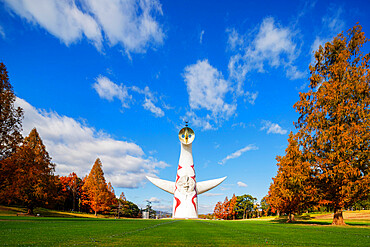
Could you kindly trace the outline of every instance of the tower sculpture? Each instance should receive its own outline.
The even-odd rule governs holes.
[[[175,182],[160,179],[147,176],[148,180],[161,189],[174,195],[173,206],[173,218],[198,218],[198,195],[199,195],[215,187],[224,181],[227,177],[200,182],[196,182],[196,178],[192,153],[192,143],[195,137],[194,131],[186,125],[186,127],[182,128],[179,133],[179,137],[181,144],[181,149],[176,178]]]

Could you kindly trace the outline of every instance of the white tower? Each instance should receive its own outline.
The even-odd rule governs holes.
[[[182,128],[179,133],[179,138],[181,142],[181,150],[175,182],[160,179],[147,176],[147,179],[151,181],[156,186],[174,195],[173,208],[173,218],[198,218],[198,200],[197,196],[215,187],[224,181],[226,177],[196,183],[194,164],[192,153],[192,143],[195,137],[193,130],[186,125],[186,127]]]

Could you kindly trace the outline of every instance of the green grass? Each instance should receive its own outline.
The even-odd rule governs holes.
[[[321,222],[299,222],[295,224],[287,224],[276,221],[251,220],[243,221],[182,220],[161,220],[119,219],[63,218],[44,217],[0,216],[0,245],[49,246],[87,245],[96,245],[115,246],[119,245],[138,246],[258,246],[273,245],[280,246],[369,246],[370,240],[370,225],[337,227],[328,225],[312,225]]]

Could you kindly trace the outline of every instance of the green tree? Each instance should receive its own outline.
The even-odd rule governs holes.
[[[149,218],[155,218],[156,216],[156,211],[152,209],[151,202],[149,201],[147,201],[147,204],[145,209],[144,210],[144,211],[149,213]]]
[[[243,219],[247,219],[247,213],[248,213],[252,212],[255,203],[257,199],[250,195],[245,194],[241,196],[237,196],[236,203],[234,207],[236,214],[237,212],[238,217],[241,217],[241,215]]]
[[[342,33],[335,37],[333,41],[326,43],[324,47],[321,46],[315,54],[315,63],[310,66],[310,90],[306,93],[300,93],[300,99],[294,106],[300,116],[295,125],[298,130],[299,138],[307,159],[315,172],[315,182],[318,189],[321,203],[334,208],[333,224],[344,224],[342,209],[347,207],[369,194],[370,182],[369,168],[370,152],[370,83],[369,54],[364,55],[361,49],[368,40],[365,36],[360,25],[356,25],[348,31],[347,36]]]

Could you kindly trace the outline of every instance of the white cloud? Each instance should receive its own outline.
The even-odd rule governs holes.
[[[72,172],[76,172],[81,178],[90,172],[95,160],[99,157],[103,164],[103,168],[107,181],[112,182],[113,186],[131,188],[139,187],[142,183],[146,182],[145,175],[154,176],[158,173],[158,169],[169,166],[164,162],[156,160],[154,157],[146,156],[141,147],[134,143],[114,139],[102,131],[98,131],[79,122],[72,118],[54,113],[36,109],[24,100],[17,98],[16,105],[24,108],[23,133],[24,136],[28,135],[31,129],[36,127],[54,163],[56,163],[56,174],[63,175],[67,175]]]
[[[203,29],[200,34],[200,40],[199,41],[201,45],[203,41],[203,36],[205,31]]]
[[[240,181],[238,182],[237,183],[238,187],[247,187],[247,184],[244,183]]]
[[[200,214],[204,214],[213,213],[215,206],[215,204],[207,204],[199,203],[198,208],[198,213]]]
[[[156,117],[162,117],[165,115],[163,110],[159,107],[154,104],[155,103],[158,101],[153,92],[152,93],[147,85],[143,90],[135,86],[134,86],[130,88],[132,89],[131,90],[140,94],[144,95],[145,97],[143,105],[144,109],[148,110],[153,113]],[[165,107],[167,106],[164,103]]]
[[[226,163],[228,160],[237,158],[239,157],[245,152],[253,150],[257,150],[259,148],[253,145],[249,145],[245,147],[241,149],[240,149],[233,153],[229,155],[221,161],[218,163],[222,165]]]
[[[236,107],[236,103],[226,103],[225,100],[227,93],[230,92],[230,83],[224,79],[222,73],[210,65],[207,59],[200,61],[199,59],[196,64],[187,66],[184,70],[184,78],[189,96],[189,104],[192,111],[187,114],[195,119],[192,123],[205,129],[210,129],[216,127],[213,125],[218,125],[221,120],[226,120],[235,113]],[[193,112],[201,109],[207,112],[204,117],[194,117],[198,115]]]
[[[114,98],[118,98],[121,102],[123,107],[125,108],[129,108],[129,106],[128,102],[132,97],[133,96],[129,95],[126,87],[122,85],[118,85],[111,81],[111,80],[104,76],[99,75],[97,79],[96,77],[96,81],[93,85],[94,90],[95,89],[98,94],[100,98],[106,99],[109,101],[113,101]]]
[[[153,113],[156,117],[163,117],[165,115],[162,109],[154,105],[154,103],[150,100],[152,99],[145,98],[145,100],[143,104],[144,109],[148,110]]]
[[[228,34],[228,48],[231,50],[237,50],[244,46],[244,37],[239,34],[235,29],[229,29],[229,27],[226,31]]]
[[[153,113],[157,117],[162,117],[165,115],[163,110],[159,107],[154,104],[158,101],[153,92],[150,91],[149,87],[146,86],[143,90],[135,86],[129,88],[123,85],[119,85],[111,81],[111,80],[104,76],[99,75],[96,81],[93,85],[93,87],[96,91],[98,93],[99,97],[103,99],[107,99],[109,101],[113,101],[115,97],[121,101],[123,108],[129,108],[129,101],[131,101],[132,97],[128,92],[128,90],[132,90],[132,91],[140,94],[145,96],[144,100],[142,105],[144,109],[148,110]]]
[[[275,123],[273,123],[270,121],[262,121],[263,127],[262,125],[261,130],[267,130],[267,134],[273,133],[271,134],[281,134],[283,135],[287,133],[287,130],[282,129],[282,127]]]
[[[0,35],[4,40],[6,37],[4,30],[2,26],[0,26]]]
[[[163,32],[160,26],[153,16],[155,14],[163,15],[161,5],[158,0],[123,0],[105,1],[85,0],[84,4],[89,11],[100,25],[104,31],[111,45],[121,44],[125,48],[126,52],[145,52],[148,44],[160,44],[163,42],[164,36]]]
[[[94,19],[93,17],[79,9],[74,1],[43,0],[5,0],[12,11],[33,24],[37,24],[48,31],[50,33],[58,38],[67,45],[68,45],[79,40],[84,36],[90,41],[100,50],[102,43],[102,35],[100,27]]]
[[[150,202],[155,203],[159,203],[160,201],[161,200],[155,197],[151,197],[151,198],[147,200]]]
[[[258,92],[253,92],[255,93],[249,92],[247,92],[245,93],[246,99],[251,105],[254,105],[255,104],[255,100],[256,100],[258,96]]]
[[[311,46],[311,54],[312,52],[311,60],[311,64],[314,64],[315,61],[314,52],[318,50],[320,45],[324,46],[326,42],[328,42],[332,40],[334,36],[335,36],[342,31],[345,25],[344,21],[341,19],[341,15],[343,11],[344,10],[340,7],[332,5],[329,9],[329,10],[328,14],[323,17],[322,20],[322,33],[316,36],[314,41],[312,45]]]
[[[202,194],[207,197],[212,197],[224,195],[223,193],[211,193],[207,192],[207,193]]]
[[[294,41],[295,32],[287,27],[283,27],[275,22],[274,18],[270,17],[266,17],[262,22],[254,39],[250,42],[245,41],[247,35],[241,35],[234,29],[228,31],[229,35],[228,42],[230,50],[231,50],[237,53],[230,58],[228,67],[231,79],[235,80],[238,84],[237,89],[237,93],[244,94],[243,83],[248,72],[255,70],[261,73],[265,72],[266,64],[275,68],[282,66],[286,69],[286,76],[291,79],[298,79],[304,77],[305,73],[298,70],[294,63],[295,60],[300,53],[300,49]]]
[[[71,0],[67,1],[51,0],[5,0],[7,4],[12,11],[32,24],[37,25],[45,29],[50,33],[58,38],[67,45],[78,41],[85,37],[96,46],[100,51],[106,38],[110,47],[119,44],[124,48],[127,54],[131,52],[142,53],[146,51],[149,45],[163,44],[164,34],[159,24],[155,19],[155,15],[163,15],[160,3],[156,0],[118,0],[106,1],[84,0]]]

